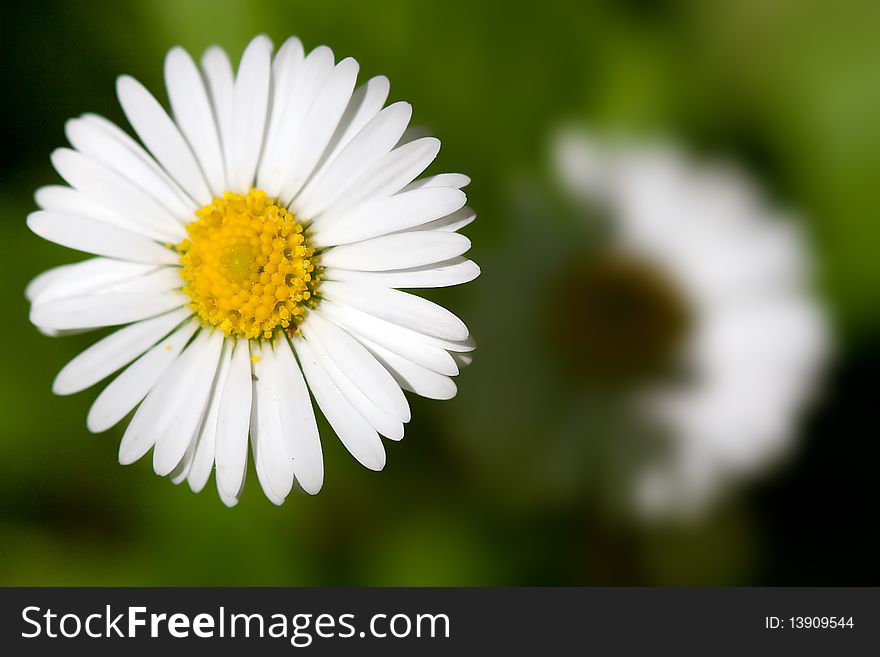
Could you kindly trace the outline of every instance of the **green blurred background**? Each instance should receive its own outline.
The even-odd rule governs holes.
[[[17,2],[4,9],[0,236],[3,246],[2,308],[3,375],[0,379],[0,585],[272,585],[877,584],[876,383],[880,368],[880,228],[877,193],[880,171],[880,3],[785,0],[627,2],[336,2],[142,0],[138,2]],[[125,469],[115,462],[121,427],[94,437],[84,427],[94,390],[60,399],[49,390],[57,369],[94,340],[91,334],[50,340],[29,325],[23,287],[39,271],[81,257],[30,235],[24,224],[36,186],[59,181],[47,156],[64,143],[64,120],[90,110],[126,125],[114,95],[114,77],[129,72],[164,99],[161,76],[164,53],[178,43],[195,55],[217,42],[236,59],[249,38],[264,31],[278,44],[295,33],[309,49],[323,43],[361,62],[361,79],[384,72],[392,81],[391,98],[411,100],[416,124],[429,126],[444,142],[433,171],[463,171],[474,179],[467,191],[479,220],[466,230],[484,274],[475,283],[433,295],[467,320],[480,345],[451,402],[411,399],[414,417],[401,444],[388,444],[388,465],[381,475],[362,470],[329,432],[325,433],[326,485],[317,497],[292,495],[281,509],[265,500],[252,471],[242,504],[226,510],[210,485],[198,496],[153,475],[149,458]],[[734,157],[751,170],[772,196],[802,210],[815,249],[839,347],[824,399],[805,424],[798,451],[781,470],[718,505],[699,524],[639,524],[606,509],[592,485],[602,468],[588,462],[565,477],[543,463],[570,459],[572,434],[589,454],[600,430],[591,430],[589,408],[564,439],[555,430],[564,406],[544,383],[567,381],[551,362],[532,372],[529,353],[547,338],[534,294],[525,283],[531,262],[549,263],[553,253],[541,247],[562,220],[551,212],[523,213],[531,197],[551,197],[546,141],[561,121],[579,121],[594,128],[676,136],[697,151]]]

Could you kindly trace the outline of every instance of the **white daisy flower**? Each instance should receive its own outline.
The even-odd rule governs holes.
[[[612,266],[599,266],[600,275],[611,279],[618,305],[626,289],[624,318],[592,332],[606,342],[597,347],[615,363],[631,366],[633,356],[653,367],[671,355],[676,376],[652,376],[629,388],[638,412],[664,429],[670,443],[663,457],[649,457],[635,472],[634,503],[647,514],[693,515],[701,511],[724,489],[779,458],[791,444],[802,408],[814,393],[828,345],[823,309],[810,290],[810,257],[797,223],[769,208],[746,178],[729,167],[698,165],[673,147],[614,143],[573,131],[564,133],[555,144],[558,173],[569,193],[600,214],[608,229]],[[634,339],[626,327],[634,323],[634,332],[646,334]]]
[[[414,138],[408,129],[412,106],[402,101],[385,107],[390,82],[380,75],[355,88],[358,63],[350,57],[335,64],[333,52],[323,45],[306,54],[299,39],[289,38],[274,55],[271,40],[260,35],[246,47],[236,75],[224,50],[209,48],[198,67],[184,49],[174,48],[167,55],[164,68],[170,113],[139,82],[126,75],[117,80],[117,93],[125,115],[143,145],[102,117],[88,113],[65,124],[71,147],[56,150],[50,159],[68,186],[45,186],[35,193],[40,210],[27,217],[30,229],[43,238],[98,257],[46,271],[28,285],[32,323],[49,336],[125,324],[77,356],[59,372],[52,389],[62,396],[80,391],[122,370],[102,391],[88,413],[87,426],[93,433],[110,429],[136,408],[118,449],[121,464],[136,462],[152,448],[154,472],[201,491],[215,466],[218,491],[225,504],[235,505],[244,485],[249,440],[260,484],[270,500],[281,505],[295,483],[315,495],[323,484],[322,450],[309,392],[346,448],[365,468],[382,470],[386,457],[381,436],[400,441],[411,413],[403,389],[434,399],[450,399],[457,391],[452,378],[475,346],[464,323],[447,309],[397,288],[433,288],[466,283],[479,275],[479,267],[464,256],[471,243],[457,231],[475,219],[461,190],[470,180],[462,174],[442,174],[415,180],[436,157],[441,143],[433,137]]]

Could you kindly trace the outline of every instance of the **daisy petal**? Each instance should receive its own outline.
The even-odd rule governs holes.
[[[45,271],[30,282],[25,291],[26,298],[32,303],[43,303],[57,299],[88,294],[102,290],[131,279],[146,275],[155,270],[155,266],[147,264],[98,257],[67,265],[64,265]]]
[[[166,57],[164,70],[168,96],[175,121],[194,152],[214,196],[221,196],[225,190],[225,175],[222,152],[217,128],[211,106],[203,80],[190,55],[179,46],[170,50]]]
[[[231,166],[227,180],[231,192],[246,193],[254,183],[257,166],[264,139],[270,90],[270,73],[272,44],[268,37],[262,35],[253,39],[244,51],[235,82],[231,132]]]
[[[469,185],[471,181],[469,177],[463,174],[451,173],[445,173],[426,177],[412,182],[405,187],[400,191],[411,191],[409,190],[437,187],[452,187],[460,189]]]
[[[393,378],[357,340],[336,324],[322,317],[319,311],[315,310],[301,326],[304,335],[318,340],[335,363],[363,394],[387,414],[401,422],[408,422],[411,418],[409,406],[403,393]]]
[[[384,469],[386,455],[382,442],[375,430],[346,399],[317,360],[310,345],[303,339],[294,339],[293,345],[309,386],[318,404],[334,431],[348,450],[356,460],[369,469],[376,471]]]
[[[380,434],[393,440],[398,440],[402,439],[404,432],[403,424],[383,411],[364,394],[335,362],[321,343],[312,335],[309,344],[322,369],[342,395],[364,420]]]
[[[168,266],[156,269],[144,275],[132,277],[128,279],[114,284],[100,290],[100,292],[116,293],[121,292],[147,292],[156,293],[177,290],[183,286],[183,281],[180,275],[180,268]]]
[[[276,53],[271,65],[273,104],[270,119],[278,115],[284,116],[285,102],[277,103],[281,100],[286,101],[291,89],[291,84],[295,82],[298,68],[304,60],[304,49],[300,40],[296,37],[288,37]],[[271,127],[268,134],[272,134]]]
[[[432,133],[430,129],[424,126],[413,125],[408,127],[405,131],[396,145],[395,148],[399,148],[417,140],[424,138],[433,137]]]
[[[279,411],[286,441],[287,453],[293,460],[294,471],[299,485],[308,493],[314,495],[322,488],[324,472],[322,449],[317,425],[308,390],[299,367],[289,343],[286,339],[278,339],[275,344],[276,372],[277,391],[279,398]]]
[[[232,169],[232,122],[234,99],[234,77],[231,64],[225,51],[218,47],[212,47],[205,52],[201,60],[201,66],[209,93],[223,156],[224,171],[226,172],[225,185],[229,187],[229,173]]]
[[[345,191],[345,204],[349,208],[377,199],[386,198],[398,192],[426,169],[436,157],[440,149],[440,141],[432,136],[416,139],[396,148],[379,160]]]
[[[457,231],[473,222],[476,216],[474,210],[466,206],[456,211],[439,219],[423,224],[412,229],[412,231],[440,231],[453,232]]]
[[[109,169],[122,175],[134,185],[151,197],[162,209],[161,215],[169,225],[175,226],[176,220],[193,212],[191,200],[187,205],[181,201],[178,188],[154,162],[148,159],[145,152],[142,156],[131,148],[114,132],[107,127],[108,121],[95,118],[70,119],[65,126],[65,132],[71,144],[80,152]],[[129,204],[137,203],[136,197]]]
[[[30,320],[36,325],[47,328],[65,330],[94,328],[124,324],[149,318],[186,305],[190,299],[179,292],[147,293],[101,293],[85,296],[67,298],[32,306]]]
[[[474,262],[463,257],[458,257],[447,261],[424,266],[388,271],[356,271],[333,268],[324,269],[324,278],[328,280],[375,285],[396,288],[437,288],[458,285],[471,281],[479,276],[480,268]]]
[[[194,365],[179,372],[168,371],[166,378],[175,380],[161,381],[160,385],[165,391],[163,405],[169,408],[171,421],[166,430],[158,433],[153,456],[154,471],[161,476],[168,474],[176,467],[196,437],[207,407],[212,386],[219,362],[224,340],[222,332],[203,331],[185,353]]]
[[[288,167],[287,176],[278,198],[286,201],[292,199],[298,194],[316,166],[325,150],[352,95],[359,68],[358,62],[351,58],[346,58],[339,63],[328,76],[306,118],[297,141],[296,156]]]
[[[108,225],[96,220],[77,216],[45,211],[37,211],[30,214],[27,219],[28,227],[36,234],[43,238],[69,248],[104,256],[155,265],[168,264],[177,264],[179,257],[175,252],[145,237],[122,228]]]
[[[218,488],[229,498],[237,497],[243,484],[247,462],[248,432],[252,402],[252,390],[250,353],[247,339],[239,338],[231,355],[228,373],[221,394],[220,410],[217,423],[216,452],[215,460]]]
[[[282,503],[292,488],[294,480],[293,462],[285,447],[284,430],[279,412],[278,380],[276,376],[277,366],[272,347],[255,344],[252,348],[253,360],[253,402],[251,428],[254,456],[262,486],[270,500],[277,504]]]
[[[445,216],[464,206],[467,198],[462,191],[451,188],[429,188],[405,192],[386,198],[375,200],[336,216],[325,214],[314,227],[313,242],[320,247],[350,243],[414,227]]]
[[[131,464],[141,458],[171,427],[180,404],[185,402],[187,393],[185,385],[195,380],[199,367],[197,355],[204,355],[210,336],[209,332],[203,330],[194,339],[162,374],[138,408],[125,431],[119,447],[118,460],[123,465]],[[179,456],[163,475],[169,473],[180,460]],[[183,446],[180,454],[181,458],[188,445]]]
[[[271,90],[271,101],[264,145],[257,172],[257,184],[260,189],[266,190],[267,175],[274,181],[272,193],[276,193],[283,179],[282,170],[287,164],[279,153],[279,142],[282,134],[290,130],[291,116],[288,105],[299,100],[296,90],[301,82],[305,65],[304,49],[299,39],[292,37],[283,44],[276,54],[272,63],[271,72],[272,83]]]
[[[50,185],[39,188],[35,194],[35,201],[39,208],[43,210],[75,215],[96,219],[114,225],[125,227],[131,226],[130,217],[120,217],[117,213],[96,201],[77,189],[62,185]],[[143,234],[142,229],[138,227],[139,234]]]
[[[70,185],[107,209],[99,218],[116,226],[127,229],[157,240],[177,242],[185,233],[179,221],[172,218],[158,202],[115,171],[74,150],[61,148],[53,151],[51,158],[53,165],[58,172]]]
[[[353,93],[346,109],[339,121],[337,128],[330,140],[325,151],[316,167],[312,177],[295,201],[295,207],[308,208],[309,213],[303,216],[313,216],[314,208],[308,204],[316,185],[323,177],[340,152],[363,127],[379,113],[387,98],[390,87],[388,79],[384,76],[377,76],[369,80]],[[322,183],[322,189],[326,191],[327,185]]]
[[[87,420],[87,428],[94,433],[104,431],[115,425],[137,405],[149,392],[167,369],[175,360],[198,327],[198,322],[191,321],[185,324],[166,339],[148,351],[113,380],[101,393],[91,407]]]
[[[162,184],[151,183],[148,190],[153,195],[178,219],[191,216],[198,207],[193,199],[167,174],[150,154],[139,143],[113,122],[97,114],[87,113],[80,117],[82,121],[101,129],[108,135],[128,149],[141,162],[152,171],[154,178]]]
[[[342,117],[338,124],[338,129],[328,145],[328,150],[322,162],[330,163],[349,142],[369,121],[381,111],[390,91],[390,83],[387,77],[381,75],[372,78],[355,90]]]
[[[220,413],[221,395],[228,373],[231,361],[231,354],[234,342],[227,339],[224,343],[216,376],[214,380],[209,399],[209,404],[199,431],[192,458],[191,466],[187,475],[187,480],[192,491],[198,493],[204,488],[214,466],[217,428]]]
[[[271,140],[267,140],[265,151],[261,159],[257,180],[258,187],[267,193],[268,197],[277,198],[288,175],[291,155],[296,152],[296,148],[303,124],[321,88],[334,66],[333,51],[325,46],[318,46],[306,57],[302,65],[297,67],[287,84],[287,98],[279,97],[277,103],[283,103],[285,108],[283,119],[277,126]]]
[[[322,295],[341,304],[347,304],[395,324],[431,336],[443,339],[459,341],[467,339],[469,335],[468,329],[462,321],[448,310],[426,299],[393,289],[331,281],[324,281],[321,290]]]
[[[322,266],[374,272],[425,266],[444,261],[461,255],[470,249],[471,243],[467,237],[456,233],[442,232],[407,232],[383,236],[360,242],[334,247],[320,257]]]
[[[218,485],[218,494],[223,504],[229,508],[235,507],[238,503],[240,493],[235,496],[230,496],[225,493]]]
[[[156,159],[174,180],[198,203],[203,205],[210,201],[211,194],[192,151],[177,127],[159,103],[141,83],[129,76],[124,75],[117,78],[117,95],[127,118],[137,134]]]
[[[456,395],[457,387],[452,379],[416,364],[365,338],[358,338],[364,345],[394,377],[401,387],[427,398],[441,400],[447,400],[452,398]]]
[[[295,211],[302,216],[313,218],[318,222],[324,221],[319,215],[340,199],[344,199],[347,188],[367,170],[393,148],[411,118],[412,108],[410,104],[405,102],[397,102],[377,113],[340,151],[338,156],[329,164],[321,177],[310,184],[310,189],[304,191],[302,199],[297,199],[292,206]]]
[[[191,441],[179,463],[175,467],[168,475],[171,482],[176,485],[180,484],[188,478],[193,462],[194,455],[197,442],[197,437]]]
[[[130,325],[111,334],[97,342],[74,358],[59,372],[53,383],[53,393],[61,395],[67,395],[83,390],[100,381],[130,362],[163,338],[191,314],[189,310],[181,308],[166,314]]]
[[[320,306],[323,314],[359,338],[366,337],[399,355],[418,364],[441,374],[453,376],[458,374],[458,369],[453,359],[444,349],[432,345],[420,338],[419,334],[410,331],[367,313],[348,306],[334,303],[325,299]]]

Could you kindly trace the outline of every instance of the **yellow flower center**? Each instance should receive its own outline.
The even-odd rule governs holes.
[[[197,211],[197,219],[187,225],[188,238],[177,245],[182,266],[181,274],[185,282],[183,290],[191,299],[190,307],[207,323],[218,327],[227,334],[250,338],[271,338],[279,327],[292,334],[314,300],[319,277],[315,269],[314,252],[305,239],[302,225],[296,222],[293,215],[260,190],[253,190],[245,196],[228,192]]]

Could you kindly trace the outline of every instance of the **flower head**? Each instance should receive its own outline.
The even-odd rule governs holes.
[[[165,77],[171,114],[134,78],[120,76],[116,93],[139,142],[108,120],[89,113],[66,123],[71,147],[55,150],[51,162],[68,185],[42,187],[35,196],[41,210],[28,216],[28,226],[41,237],[97,257],[43,272],[27,288],[33,324],[49,335],[122,325],[64,366],[53,386],[58,395],[78,392],[121,370],[99,395],[87,417],[90,431],[105,431],[136,409],[120,444],[119,461],[127,465],[153,449],[154,471],[201,491],[215,468],[219,494],[226,504],[235,505],[243,488],[249,441],[258,477],[268,498],[280,505],[295,484],[314,494],[323,484],[322,451],[310,393],[347,449],[362,465],[378,471],[385,466],[384,437],[399,441],[411,416],[403,389],[440,400],[454,397],[461,356],[475,347],[465,324],[448,310],[399,288],[432,288],[468,283],[480,269],[463,255],[471,243],[457,231],[475,219],[461,190],[470,180],[459,173],[418,178],[439,153],[439,140],[407,132],[412,107],[402,101],[385,107],[389,81],[380,75],[355,88],[359,64],[349,57],[335,64],[333,52],[323,45],[306,54],[298,38],[289,38],[274,55],[271,40],[260,35],[247,46],[236,74],[223,50],[211,47],[197,66],[184,50],[174,47],[165,59]]]
[[[801,410],[814,391],[828,348],[823,308],[811,291],[810,255],[796,222],[771,209],[743,174],[729,167],[699,164],[674,147],[647,144],[617,143],[574,131],[563,133],[556,143],[557,173],[570,195],[601,219],[608,231],[603,260],[617,263],[613,268],[592,266],[578,287],[581,291],[579,314],[590,317],[589,352],[601,354],[608,365],[647,375],[630,381],[627,389],[637,414],[659,427],[668,439],[667,451],[637,461],[630,500],[644,513],[694,514],[703,511],[722,490],[781,456],[795,435]]]

